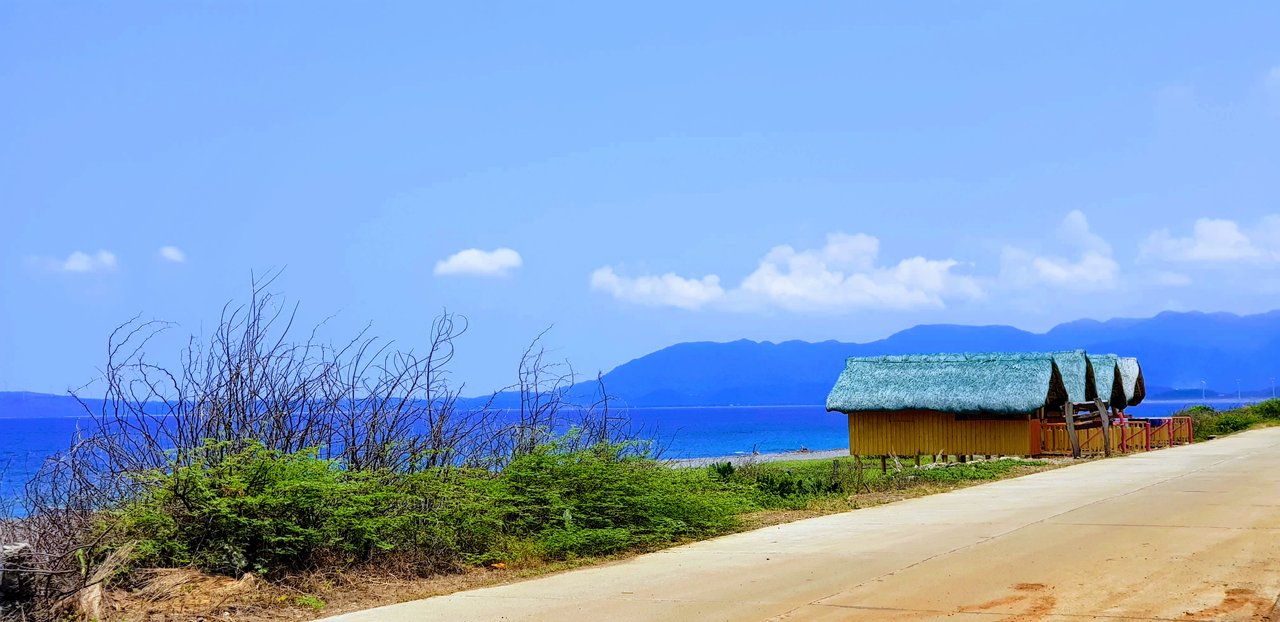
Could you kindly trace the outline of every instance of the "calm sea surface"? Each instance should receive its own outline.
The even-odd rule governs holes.
[[[754,450],[764,453],[792,451],[804,448],[815,450],[847,448],[846,420],[843,415],[824,412],[823,406],[785,406],[781,407],[713,407],[635,408],[628,410],[634,425],[652,435],[664,449],[663,458],[691,458],[749,454]],[[8,497],[30,477],[46,457],[67,446],[78,429],[84,430],[90,423],[84,418],[0,418],[0,497]],[[1131,415],[1151,417],[1165,416],[1193,404],[1185,401],[1152,401],[1128,410]],[[1220,409],[1238,406],[1240,401],[1210,401],[1206,403]]]

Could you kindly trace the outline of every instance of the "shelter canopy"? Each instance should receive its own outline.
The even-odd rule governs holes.
[[[1005,415],[1027,414],[1047,405],[1085,399],[1093,380],[1088,360],[1083,351],[1042,353],[998,353],[911,355],[848,358],[846,367],[827,398],[827,411],[858,412],[925,410],[959,413]]]
[[[1056,406],[1066,401],[1082,403],[1100,399],[1121,408],[1139,404],[1146,394],[1140,366],[1136,359],[1112,354],[1088,355],[1082,350],[1075,351],[906,355],[848,358],[845,369],[827,398],[827,410],[849,413],[924,410],[959,413],[1003,415],[1025,414],[1046,406]]]

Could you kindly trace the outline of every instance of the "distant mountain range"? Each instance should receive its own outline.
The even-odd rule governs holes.
[[[862,344],[827,341],[817,343],[794,341],[778,343],[743,340],[725,343],[695,342],[676,344],[626,363],[602,376],[608,392],[633,407],[822,404],[849,356],[945,352],[1083,350],[1138,357],[1143,367],[1149,398],[1198,399],[1204,380],[1208,397],[1236,395],[1237,381],[1243,395],[1271,395],[1273,379],[1280,376],[1280,311],[1244,316],[1227,313],[1167,312],[1145,319],[1080,320],[1059,325],[1045,333],[1033,333],[1006,326],[923,325],[904,330],[882,340]],[[0,392],[0,416],[65,416],[81,413],[80,406],[67,396]],[[514,396],[504,395],[496,403],[500,406],[511,405]],[[577,391],[585,396],[595,389],[584,387]]]
[[[1199,398],[1204,380],[1207,396],[1235,396],[1238,378],[1242,395],[1271,395],[1272,379],[1280,376],[1280,310],[1244,316],[1226,313],[1166,312],[1147,319],[1080,320],[1059,325],[1045,333],[1033,333],[1006,326],[923,325],[904,330],[882,340],[861,344],[830,341],[815,343],[796,341],[777,343],[742,340],[728,343],[697,342],[676,344],[619,366],[602,377],[608,390],[633,406],[672,406],[821,404],[844,365],[845,357],[890,354],[912,354],[942,352],[1033,351],[1077,349],[1139,357],[1151,398]]]

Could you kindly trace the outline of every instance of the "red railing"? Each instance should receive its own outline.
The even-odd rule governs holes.
[[[1149,432],[1150,426],[1148,422],[1142,421],[1127,421],[1112,428],[1114,432],[1118,432],[1121,438],[1121,451],[1126,453],[1134,451],[1150,451]]]
[[[1155,448],[1171,447],[1174,443],[1174,424],[1172,419],[1164,419],[1160,424],[1151,426],[1148,436],[1150,447]]]
[[[1152,442],[1153,430],[1160,430],[1164,440],[1162,446],[1166,446],[1170,443],[1172,427],[1152,428],[1149,422],[1128,420],[1123,423],[1117,421],[1109,428],[1112,453],[1127,453],[1152,450],[1153,446]],[[1071,445],[1065,423],[1042,423],[1040,427],[1041,437],[1041,453],[1047,455],[1071,455]],[[1102,440],[1102,431],[1099,427],[1077,430],[1077,437],[1082,453],[1096,454],[1105,453]]]

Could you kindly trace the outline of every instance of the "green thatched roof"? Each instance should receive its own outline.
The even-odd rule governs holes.
[[[1121,378],[1125,399],[1125,403],[1129,406],[1135,406],[1142,402],[1145,397],[1145,381],[1142,374],[1141,367],[1136,358],[1128,357],[1117,357],[1117,368]]]
[[[1115,407],[1122,408],[1139,404],[1145,398],[1145,384],[1137,358],[1121,357],[1113,354],[1091,355],[1087,355],[1091,362],[1095,377],[1096,395]]]
[[[1082,350],[1046,353],[1029,353],[1038,356],[1050,356],[1060,372],[1069,399],[1076,404],[1094,399],[1095,384],[1093,370],[1086,353]]]
[[[1097,397],[1109,403],[1124,403],[1126,399],[1123,390],[1123,384],[1119,377],[1118,364],[1118,357],[1113,354],[1089,354],[1088,358],[1093,369],[1095,391],[1092,397]]]
[[[826,410],[846,412],[925,410],[961,413],[1010,414],[1030,413],[1045,405],[1085,396],[1091,380],[1088,361],[1083,351],[1052,353],[1002,353],[889,356],[848,358],[846,367],[828,397]]]

